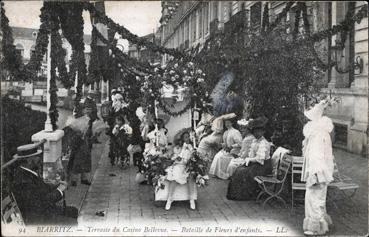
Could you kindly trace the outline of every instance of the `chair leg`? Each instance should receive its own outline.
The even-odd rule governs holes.
[[[292,196],[291,205],[292,205],[291,208],[291,212],[294,213],[294,192],[292,188],[291,193],[291,198]]]
[[[265,194],[265,191],[262,190],[262,192],[261,190],[256,199],[256,203],[257,202],[261,201],[259,199],[263,196],[261,195]]]

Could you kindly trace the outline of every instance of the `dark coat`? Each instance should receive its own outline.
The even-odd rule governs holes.
[[[75,224],[77,223],[76,219],[78,215],[78,210],[69,206],[66,214],[62,200],[63,196],[56,186],[51,185],[44,182],[43,179],[19,167],[14,171],[14,180],[12,186],[12,191],[20,210],[25,223],[28,224],[57,224],[62,223]]]
[[[71,143],[71,152],[70,159],[68,165],[68,171],[72,171],[71,172],[76,174],[81,173],[87,173],[91,171],[92,165],[91,157],[92,143],[92,122],[90,119],[88,130],[84,133],[86,134],[78,134],[74,136],[73,135],[73,140]]]

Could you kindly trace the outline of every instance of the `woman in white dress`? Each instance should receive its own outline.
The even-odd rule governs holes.
[[[190,135],[188,132],[184,132],[181,136],[180,145],[175,146],[173,150],[174,154],[171,159],[175,161],[171,166],[166,169],[167,175],[167,180],[169,181],[168,192],[168,197],[165,209],[168,210],[171,208],[172,198],[175,190],[178,184],[182,185],[187,183],[189,188],[189,195],[191,198],[194,191],[194,187],[193,183],[188,180],[190,174],[186,170],[186,165],[190,158],[194,149],[191,144]],[[190,208],[195,210],[195,200],[190,199]]]
[[[228,179],[229,177],[227,170],[229,164],[231,160],[239,154],[241,146],[242,138],[241,134],[238,130],[234,128],[236,114],[232,113],[234,114],[229,114],[221,116],[222,120],[224,120],[224,125],[227,130],[224,132],[223,137],[222,150],[219,151],[215,156],[210,168],[209,174],[217,177],[221,179]]]
[[[211,127],[212,133],[208,135],[203,136],[199,143],[197,150],[198,153],[201,159],[205,160],[212,161],[215,155],[219,150],[221,147],[222,139],[223,127],[223,123],[216,122],[219,120],[215,120],[215,122],[213,122]]]
[[[306,181],[305,206],[305,218],[303,224],[304,235],[325,235],[329,230],[329,225],[333,223],[326,210],[326,197],[328,184],[333,181],[334,163],[334,157],[332,151],[332,145],[330,133],[333,129],[333,122],[327,117],[322,115],[324,110],[327,105],[327,101],[323,101],[316,105],[310,110],[305,112],[305,116],[310,120],[304,127],[303,131],[305,138],[303,142],[303,152],[304,160],[302,174],[302,181]]]
[[[239,153],[238,157],[232,159],[227,169],[227,174],[228,172],[229,177],[232,176],[237,167],[241,166],[241,165],[245,164],[245,159],[248,157],[252,142],[255,140],[255,136],[253,135],[249,129],[248,124],[249,126],[249,122],[244,119],[242,119],[237,122],[240,127],[241,132],[244,138],[242,141],[240,153]]]

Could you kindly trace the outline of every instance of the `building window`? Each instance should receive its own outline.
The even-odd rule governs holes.
[[[21,44],[17,44],[16,47],[16,51],[22,58],[24,55],[24,49],[22,45]]]
[[[188,40],[189,40],[189,18],[186,18],[184,22],[184,42]]]
[[[232,1],[232,14],[230,15],[235,15],[238,11],[238,1]]]
[[[199,31],[198,38],[201,38],[202,37],[203,29],[203,14],[202,16],[203,10],[203,6],[202,4],[198,10],[198,14],[199,18],[198,21]]]
[[[32,58],[32,55],[35,54],[35,45],[32,45],[30,51],[30,58]]]
[[[347,125],[342,124],[334,123],[334,145],[340,146],[342,147],[346,147],[347,145]]]
[[[191,35],[192,42],[195,42],[196,40],[196,13],[192,15],[191,20],[191,25],[192,37]]]
[[[209,31],[209,2],[206,2],[204,5],[204,26],[205,36]]]
[[[211,19],[215,20],[213,19],[218,19],[218,8],[219,2],[218,1],[214,1],[213,4],[213,18]]]
[[[251,27],[257,27],[261,25],[261,21],[262,13],[261,15],[262,7],[262,3],[260,2],[256,2],[258,3],[253,4],[250,9],[250,19]]]

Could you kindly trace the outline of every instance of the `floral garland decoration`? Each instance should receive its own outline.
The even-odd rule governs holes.
[[[164,48],[166,47],[159,46],[152,42],[145,39],[139,37],[131,32],[123,26],[120,25],[116,23],[110,18],[96,9],[94,5],[88,2],[83,2],[84,6],[84,9],[89,11],[92,16],[97,18],[101,22],[107,25],[108,27],[109,28],[118,33],[125,39],[135,44],[139,47],[144,46],[151,50],[155,52],[159,52],[163,54],[168,54],[177,57],[185,57],[186,55],[182,52],[178,50],[174,49]]]
[[[60,23],[63,34],[72,46],[73,52],[71,58],[71,63],[69,73],[69,77],[74,79],[77,75],[77,89],[75,101],[75,106],[79,106],[79,102],[82,97],[82,89],[83,85],[87,80],[87,71],[84,52],[84,38],[83,40],[84,32],[84,21],[82,16],[83,8],[84,3],[80,2],[60,2],[56,4],[58,4],[59,10],[58,14],[59,14]],[[72,25],[75,27],[70,27]]]
[[[9,20],[6,16],[4,6],[3,8],[4,3],[2,2],[0,4],[1,10],[1,20],[0,20],[3,37],[2,44],[1,46],[3,51],[4,57],[4,58],[1,62],[1,67],[5,69],[5,68],[9,70],[9,71],[12,75],[14,77],[18,76],[19,68],[20,68],[22,64],[21,55],[16,53],[16,49],[14,45],[14,41],[11,28],[9,26]]]
[[[144,174],[145,175],[147,179],[149,184],[151,184],[155,187],[156,191],[159,189],[164,189],[165,187],[163,183],[165,179],[166,171],[164,170],[174,163],[173,162],[172,160],[164,156],[158,155],[148,155],[144,161],[141,167],[139,167],[140,173]]]
[[[186,170],[190,175],[191,178],[193,178],[198,187],[203,187],[209,184],[209,176],[207,175],[207,171],[210,161],[201,158],[197,151],[194,151],[191,157],[186,165]]]

